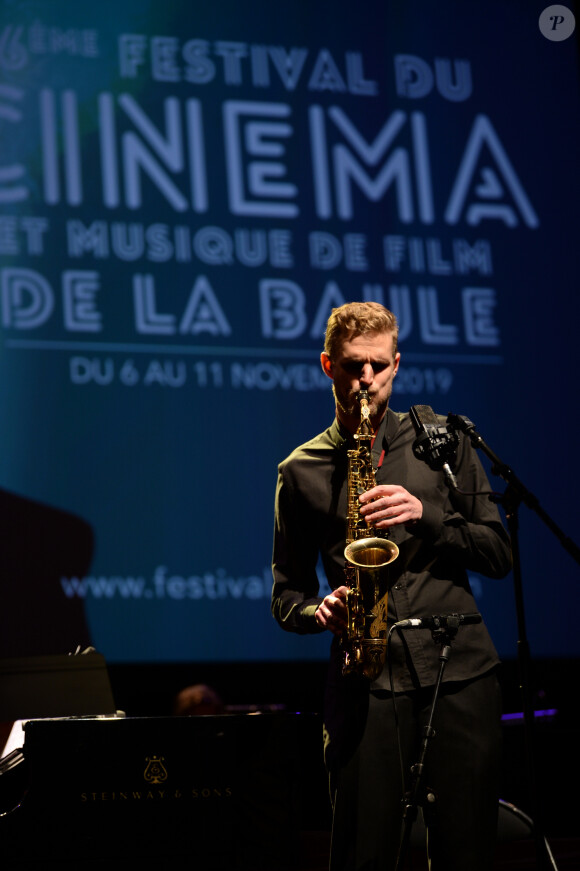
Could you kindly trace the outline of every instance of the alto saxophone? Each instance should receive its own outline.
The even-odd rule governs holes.
[[[344,552],[345,562],[345,581],[347,588],[347,627],[343,641],[343,675],[357,673],[375,681],[381,672],[385,661],[387,640],[387,602],[388,596],[386,566],[398,557],[399,550],[396,544],[368,525],[360,513],[359,495],[375,486],[375,475],[372,463],[373,430],[371,425],[367,390],[361,390],[357,395],[361,411],[360,424],[354,436],[356,447],[348,451],[347,494],[347,544]]]

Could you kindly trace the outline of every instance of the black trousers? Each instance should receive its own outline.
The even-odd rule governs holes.
[[[392,696],[388,693],[373,693],[355,683],[327,697],[326,755],[329,768],[333,816],[331,871],[392,871],[396,865],[402,829],[402,799],[410,784],[410,768],[417,761],[433,695],[432,688],[397,695],[398,730],[402,748],[403,763],[401,768]],[[425,803],[425,818],[431,871],[491,871],[497,835],[498,793],[501,745],[501,706],[499,686],[495,674],[491,673],[468,682],[442,684],[433,722],[436,735],[429,742],[421,783],[435,795],[435,801]]]

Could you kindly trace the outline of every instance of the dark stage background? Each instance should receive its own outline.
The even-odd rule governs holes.
[[[497,455],[510,465],[559,528],[577,540],[579,479],[576,387],[579,256],[578,231],[580,121],[577,5],[557,8],[536,0],[333,2],[101,2],[1,0],[0,9],[0,512],[3,544],[0,556],[0,657],[66,653],[92,643],[108,662],[118,705],[130,714],[166,714],[179,687],[201,681],[215,685],[229,705],[264,704],[318,710],[329,639],[283,634],[269,614],[272,513],[277,463],[295,446],[327,426],[334,412],[329,383],[318,367],[323,328],[331,307],[352,299],[378,299],[394,309],[400,320],[402,365],[391,405],[401,411],[417,403],[468,416]],[[568,716],[567,678],[580,657],[577,563],[530,507],[521,506],[520,528],[525,607],[538,701]],[[515,663],[518,635],[511,578],[498,582],[473,575],[473,591],[503,659],[507,710],[521,709]],[[492,485],[503,492],[505,483],[492,473]]]

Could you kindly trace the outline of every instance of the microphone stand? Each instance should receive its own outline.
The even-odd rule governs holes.
[[[580,564],[580,548],[571,540],[564,533],[541,507],[538,500],[521,482],[510,467],[501,461],[476,430],[474,424],[466,417],[450,413],[446,419],[450,425],[466,434],[474,446],[482,450],[491,461],[493,474],[499,475],[508,485],[504,494],[493,497],[493,501],[501,503],[505,511],[512,548],[514,591],[518,631],[517,653],[523,709],[528,785],[530,792],[532,817],[538,867],[544,869],[555,868],[543,831],[543,816],[538,798],[534,758],[534,736],[535,728],[530,676],[531,657],[527,636],[523,595],[523,589],[519,542],[519,527],[518,508],[522,502],[537,513],[540,518],[575,560]]]
[[[419,761],[411,767],[411,787],[405,795],[403,810],[403,826],[395,870],[396,871],[403,867],[403,862],[409,846],[412,827],[417,817],[418,808],[423,802],[419,798],[424,767],[429,742],[436,734],[432,724],[441,684],[445,667],[451,654],[451,642],[457,633],[460,623],[460,615],[456,618],[452,617],[447,619],[445,626],[437,627],[431,631],[433,640],[441,646],[439,660],[440,664],[429,713],[428,721],[423,731],[423,738],[420,749]],[[427,801],[433,801],[435,797],[427,793]]]

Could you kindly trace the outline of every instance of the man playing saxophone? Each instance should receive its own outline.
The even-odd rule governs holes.
[[[280,464],[276,494],[272,610],[282,628],[302,634],[329,631],[333,634],[324,712],[325,760],[329,771],[333,818],[330,871],[392,871],[396,866],[401,834],[402,804],[427,719],[439,668],[439,652],[429,631],[393,632],[388,662],[377,674],[344,667],[350,617],[347,607],[353,572],[345,564],[349,463],[361,423],[361,392],[372,430],[373,481],[358,495],[360,518],[374,536],[387,536],[394,546],[394,557],[388,560],[387,624],[424,615],[472,613],[478,611],[468,582],[467,570],[500,579],[512,568],[509,539],[496,507],[486,497],[471,495],[491,488],[469,439],[459,439],[453,471],[459,489],[450,490],[441,472],[414,456],[416,434],[409,414],[391,411],[389,401],[400,360],[395,316],[379,303],[348,303],[331,312],[320,363],[332,382],[337,416],[327,430],[299,447]],[[496,673],[499,659],[484,624],[462,626],[453,643],[453,653],[446,667],[433,721],[436,737],[428,751],[423,779],[435,801],[424,806],[432,871],[491,871],[496,837],[500,742],[500,696]],[[317,569],[320,559],[332,592],[321,597]]]

